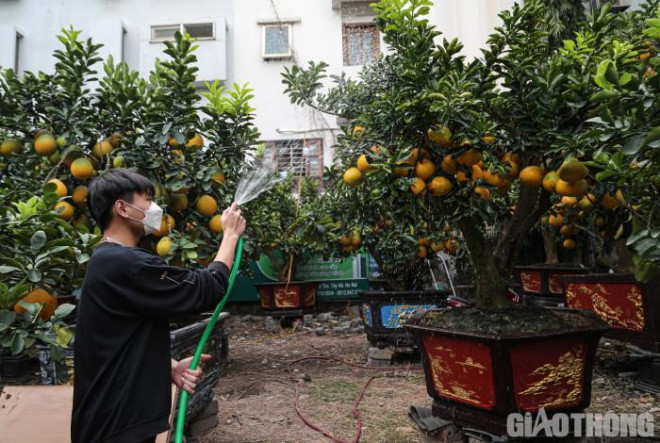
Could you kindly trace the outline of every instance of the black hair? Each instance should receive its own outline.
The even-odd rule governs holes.
[[[124,200],[132,204],[134,193],[145,194],[150,197],[154,197],[155,189],[153,183],[145,177],[128,169],[118,168],[109,171],[92,180],[89,186],[87,201],[92,217],[103,232],[108,226],[112,217],[112,207],[117,200]]]

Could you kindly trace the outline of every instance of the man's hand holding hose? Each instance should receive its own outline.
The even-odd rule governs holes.
[[[224,210],[221,217],[221,224],[223,228],[223,238],[217,254],[214,261],[221,261],[231,270],[234,259],[236,246],[239,238],[246,228],[246,221],[241,215],[241,211],[235,201],[231,206]]]

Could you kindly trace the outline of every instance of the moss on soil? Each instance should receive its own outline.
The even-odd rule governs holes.
[[[575,312],[557,311],[542,308],[525,306],[512,306],[505,310],[486,311],[475,308],[459,308],[442,311],[429,312],[421,321],[420,325],[424,326],[437,327],[456,331],[485,333],[494,335],[507,334],[550,332],[575,328],[579,329],[601,324],[595,319]]]

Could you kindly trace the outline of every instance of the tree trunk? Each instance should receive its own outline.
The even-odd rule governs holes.
[[[545,264],[559,264],[557,245],[556,240],[551,232],[543,229],[542,234],[546,259],[545,260]]]
[[[635,273],[635,265],[633,259],[633,255],[630,251],[626,245],[626,239],[620,239],[616,241],[616,247],[618,258],[616,265],[615,271],[623,273]]]
[[[385,270],[385,264],[381,256],[376,252],[375,248],[367,247],[368,251],[373,257],[380,270],[390,287],[394,291],[405,291],[411,289],[406,287],[399,282],[395,279],[390,276]]]
[[[476,292],[477,306],[481,309],[500,309],[504,308],[508,305],[507,292],[507,283],[500,273],[496,264],[493,254],[481,229],[475,223],[472,219],[467,218],[463,218],[458,221],[458,226],[462,233],[468,249],[472,263],[474,267],[476,276]]]
[[[502,234],[496,246],[494,255],[496,264],[500,271],[505,274],[510,274],[514,256],[516,250],[521,247],[528,233],[541,217],[551,206],[549,193],[544,192],[542,188],[525,188],[523,187],[520,192],[518,201],[516,204],[516,209],[512,217],[505,225],[502,231]]]

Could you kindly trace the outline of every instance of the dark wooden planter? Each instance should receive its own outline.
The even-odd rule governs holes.
[[[534,415],[540,408],[544,408],[549,418],[553,413],[578,411],[588,407],[590,402],[592,373],[596,349],[600,337],[608,327],[594,315],[583,311],[564,310],[565,315],[592,316],[594,326],[580,329],[499,335],[471,332],[459,332],[420,324],[420,319],[406,326],[414,333],[421,349],[428,393],[434,400],[432,409],[434,415],[461,425],[481,429],[496,435],[506,435],[507,415],[514,412],[529,412]],[[438,313],[443,311],[431,311],[424,316]]]
[[[0,350],[0,384],[16,385],[25,384],[36,378],[34,369],[36,369],[36,359],[24,353],[17,356],[12,356],[8,353],[2,352],[5,350]]]
[[[564,278],[564,282],[567,304],[570,308],[592,310],[613,328],[605,335],[612,338],[629,342],[641,348],[654,352],[660,352],[660,278],[644,284],[635,280],[634,276],[629,274],[591,274],[579,276],[568,276]]]
[[[522,290],[525,295],[527,300],[532,304],[548,307],[555,307],[561,304],[565,303],[562,280],[563,275],[570,275],[585,274],[593,271],[592,269],[577,267],[579,266],[563,265],[535,264],[537,265],[520,266],[516,266]]]
[[[318,289],[321,282],[308,281],[310,282],[280,282],[256,284],[260,298],[261,308],[270,315],[279,316],[290,316],[301,315],[314,312],[316,305]]]
[[[392,346],[416,346],[415,340],[410,331],[402,326],[415,315],[420,315],[429,310],[442,308],[447,306],[447,298],[452,291],[365,291],[358,292],[361,302],[364,328],[369,342],[374,346],[381,348]]]
[[[215,327],[204,349],[204,353],[211,354],[212,358],[200,365],[203,370],[203,377],[196,387],[195,394],[189,397],[189,401],[186,411],[186,422],[203,410],[211,401],[213,397],[213,389],[221,376],[221,364],[227,357],[227,338],[225,332],[225,322],[230,314],[222,312],[219,317]],[[210,319],[208,317],[202,320],[170,331],[171,353],[173,359],[180,360],[193,356],[202,335]]]

